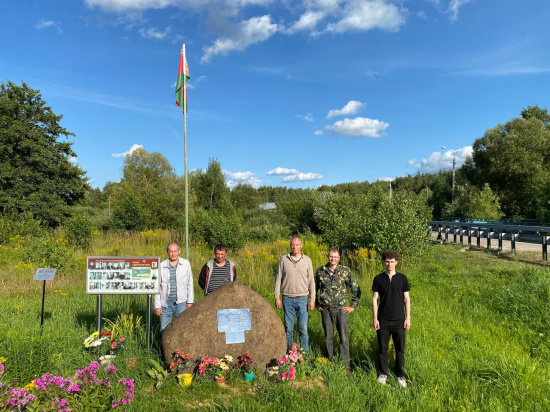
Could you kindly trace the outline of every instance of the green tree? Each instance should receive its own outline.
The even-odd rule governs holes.
[[[69,214],[69,206],[73,205],[83,198],[88,187],[83,170],[70,161],[77,154],[71,149],[72,143],[67,141],[59,141],[60,137],[75,136],[60,125],[61,115],[56,115],[43,99],[39,91],[31,89],[24,81],[20,87],[11,82],[0,83],[0,214],[17,214],[28,212],[50,226],[58,226],[64,217]]]
[[[146,229],[146,223],[148,219],[147,213],[140,199],[132,193],[126,195],[120,204],[118,204],[114,210],[113,217],[114,227],[134,231]]]
[[[453,202],[446,205],[443,211],[443,218],[449,220],[457,217],[461,218],[491,221],[499,220],[503,215],[500,206],[500,200],[498,196],[494,194],[487,182],[482,189],[469,185],[462,185],[457,188],[457,194]]]
[[[134,211],[145,221],[140,223],[140,228],[174,228],[180,226],[184,216],[184,185],[183,178],[179,178],[166,158],[160,152],[149,152],[141,147],[125,157],[122,177],[120,184],[109,187],[111,199],[114,208],[118,210],[117,214],[113,216],[115,226],[127,227],[126,223],[119,224],[116,219],[125,215],[120,213],[121,209],[129,210],[127,204],[123,205],[131,194],[139,203],[139,210]],[[189,202],[192,203],[192,195]]]
[[[544,190],[544,184],[550,176],[548,171],[550,164],[550,130],[546,127],[548,114],[545,109],[541,110],[537,106],[526,109],[522,112],[523,117],[511,120],[503,125],[487,130],[483,137],[476,140],[473,145],[473,169],[470,174],[474,184],[480,187],[487,182],[500,198],[502,209],[506,217],[513,218],[536,218],[539,214],[539,207],[541,203],[541,197],[546,197]]]
[[[212,210],[220,207],[224,199],[228,199],[230,195],[230,189],[227,187],[224,175],[221,168],[221,164],[215,159],[210,159],[208,167],[205,171],[201,170],[197,171],[193,179],[193,187],[196,192],[198,205],[207,210]]]
[[[240,183],[232,189],[230,196],[232,204],[238,209],[249,210],[257,208],[261,202],[261,197],[257,190],[248,184]]]

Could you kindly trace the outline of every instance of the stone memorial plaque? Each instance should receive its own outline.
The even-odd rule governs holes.
[[[223,309],[217,310],[217,314],[218,332],[225,332],[226,340],[226,344],[240,343],[244,343],[245,341],[244,331],[251,330],[251,323],[250,310],[247,308],[243,308],[239,309]]]

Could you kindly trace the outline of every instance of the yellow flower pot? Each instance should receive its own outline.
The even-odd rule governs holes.
[[[177,377],[179,385],[183,387],[187,387],[191,386],[193,377],[193,375],[189,373],[181,373],[183,374],[178,374]]]

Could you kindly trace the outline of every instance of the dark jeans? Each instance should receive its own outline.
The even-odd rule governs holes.
[[[379,374],[388,374],[388,351],[390,336],[392,339],[394,344],[396,357],[395,363],[396,375],[398,377],[405,377],[404,370],[405,332],[404,321],[385,321],[379,320],[380,328],[377,332],[377,338],[379,349]]]
[[[321,313],[322,317],[322,323],[325,334],[325,338],[324,339],[329,360],[332,360],[334,355],[334,347],[333,343],[334,337],[334,326],[336,326],[340,340],[340,355],[347,369],[350,367],[349,343],[348,334],[348,321],[349,315],[341,310],[343,309],[330,309],[324,308]]]

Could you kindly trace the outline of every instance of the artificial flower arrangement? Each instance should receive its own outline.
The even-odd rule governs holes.
[[[287,354],[278,360],[278,374],[277,379],[280,381],[290,380],[294,380],[296,375],[296,371],[297,365],[304,363],[305,350],[299,346],[295,343],[293,343]]]
[[[253,374],[254,372],[253,362],[252,358],[249,354],[245,353],[239,356],[238,356],[237,360],[235,364],[235,368],[240,370],[245,374]]]
[[[225,355],[224,357],[219,360],[216,371],[215,372],[215,376],[219,378],[224,377],[225,373],[229,371],[232,363],[233,363],[233,357],[229,355]]]
[[[179,350],[177,350],[177,351],[173,353],[171,361],[169,366],[170,370],[176,374],[176,375],[182,373],[183,373],[189,362],[190,356],[189,354],[185,354],[183,353]]]
[[[86,338],[83,343],[85,348],[91,348],[101,346],[104,342],[108,342],[108,350],[111,355],[113,355],[121,349],[124,348],[125,338],[123,337],[115,338],[110,331],[103,331],[100,333],[96,331]]]
[[[206,376],[214,378],[218,369],[219,362],[220,362],[218,358],[214,357],[209,357],[206,353],[201,359],[199,365],[198,370],[200,377]]]

